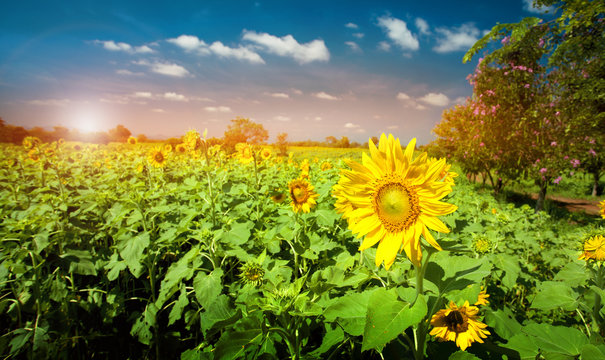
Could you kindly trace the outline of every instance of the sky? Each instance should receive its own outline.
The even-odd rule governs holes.
[[[41,126],[50,130],[57,125],[88,131],[105,131],[119,124],[126,126],[135,135],[144,134],[152,138],[179,137],[192,128],[201,132],[207,128],[209,137],[221,137],[232,119],[243,117],[262,124],[269,132],[271,143],[280,132],[287,132],[289,140],[324,140],[326,136],[347,137],[352,141],[365,142],[369,137],[391,132],[405,143],[415,137],[421,145],[435,139],[431,131],[445,110],[464,101],[473,92],[465,77],[475,69],[477,58],[463,65],[462,57],[474,42],[498,23],[519,22],[523,17],[536,16],[547,19],[549,15],[531,6],[531,0],[493,1],[416,1],[314,1],[219,1],[97,1],[87,0],[41,1],[24,0],[0,2],[0,116],[6,123],[28,127]]]

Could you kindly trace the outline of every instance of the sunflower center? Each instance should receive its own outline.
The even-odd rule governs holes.
[[[164,161],[164,157],[162,153],[161,152],[157,152],[154,157],[155,161],[159,163],[162,163]]]
[[[375,192],[373,198],[374,208],[383,226],[390,232],[399,232],[404,230],[414,223],[419,213],[418,200],[413,187],[407,185],[402,181],[397,181],[400,179],[387,179],[382,180],[378,185],[378,191]]]
[[[298,186],[292,189],[292,196],[294,200],[298,203],[304,203],[308,197],[308,193],[306,189]]]
[[[452,310],[445,318],[445,322],[449,331],[460,333],[468,331],[468,322],[465,314],[458,310]]]

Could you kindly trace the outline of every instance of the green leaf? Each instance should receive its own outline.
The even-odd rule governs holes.
[[[248,241],[251,234],[251,230],[254,226],[254,224],[251,220],[243,223],[238,223],[236,222],[231,224],[231,229],[222,235],[222,239],[226,244],[235,245],[242,245]]]
[[[362,347],[362,351],[375,348],[381,348],[402,333],[405,329],[418,323],[424,318],[428,310],[424,297],[420,294],[413,306],[400,300],[395,289],[387,290],[382,287],[373,292],[369,299],[368,304]]]
[[[488,309],[485,314],[485,323],[489,326],[495,329],[496,333],[501,337],[505,339],[510,339],[521,331],[522,326],[514,317],[512,311],[508,308],[504,308],[501,310],[496,310],[496,311]]]
[[[584,262],[574,261],[567,264],[555,275],[554,280],[563,282],[567,284],[572,287],[576,287],[584,285],[587,281],[589,277]]]
[[[222,294],[216,298],[206,310],[200,316],[201,328],[206,336],[209,330],[213,328],[214,325],[220,322],[224,322],[229,323],[235,322],[240,315],[232,309],[229,303],[229,299],[226,295]]]
[[[574,328],[562,326],[554,326],[546,324],[529,324],[522,329],[523,333],[528,334],[541,350],[549,353],[566,355],[574,357],[579,355],[583,347],[589,342],[587,337],[580,331]]]
[[[47,247],[49,243],[48,239],[49,235],[48,231],[44,231],[37,234],[33,237],[33,242],[35,246],[35,253],[38,254]]]
[[[323,337],[322,343],[321,343],[320,347],[315,350],[309,354],[314,357],[318,357],[328,351],[334,346],[344,340],[344,333],[342,329],[337,325],[332,328],[329,323],[325,323],[326,333]]]
[[[587,344],[582,347],[581,352],[581,358],[584,360],[605,360],[605,355],[600,349],[595,346],[591,344]]]
[[[518,333],[509,339],[509,340],[503,347],[511,349],[519,352],[520,358],[522,360],[535,360],[539,352],[539,348],[537,344],[527,335],[523,333]]]
[[[316,219],[316,223],[320,226],[330,227],[329,228],[333,227],[335,221],[340,217],[335,211],[329,210],[317,210],[314,212]]]
[[[195,271],[196,264],[200,262],[199,251],[199,247],[193,247],[175,263],[170,266],[161,284],[160,292],[156,302],[156,304],[160,309],[166,301],[171,298],[173,294],[177,292],[182,281],[191,279]]]
[[[261,329],[252,329],[252,330],[229,332],[225,332],[221,337],[217,343],[214,351],[215,359],[236,359],[245,358],[244,354],[252,345],[260,343],[260,341],[263,335]]]
[[[109,270],[107,274],[107,277],[109,281],[113,281],[117,279],[121,271],[127,268],[126,262],[124,261],[118,260],[118,253],[114,252],[111,257],[109,261],[105,266],[104,269]]]
[[[150,238],[148,232],[143,232],[131,238],[129,236],[121,238],[118,244],[118,250],[122,258],[125,262],[133,276],[137,278],[143,273],[143,253],[150,243]]]
[[[449,356],[448,360],[479,360],[481,359],[472,354],[465,351],[457,351]]]
[[[69,271],[81,275],[97,275],[97,273],[93,262],[92,261],[92,256],[89,251],[79,250],[70,249],[65,251],[65,252],[61,257],[69,263]]]
[[[10,344],[10,349],[11,347],[10,353],[15,354],[19,353],[20,349],[26,344],[33,334],[33,331],[20,328],[13,332],[15,336],[11,339]]]
[[[425,276],[425,280],[430,281],[438,290],[440,294],[445,294],[451,291],[464,289],[468,286],[480,282],[490,274],[491,264],[484,258],[476,259],[465,256],[455,256],[448,252],[444,251],[435,254],[427,266]],[[430,284],[427,284],[427,290],[430,290]]]
[[[131,329],[131,335],[136,336],[140,342],[146,345],[149,345],[153,336],[150,328],[156,325],[156,316],[158,309],[155,304],[150,302],[147,305],[143,313],[137,319],[133,325]]]
[[[180,294],[177,300],[174,304],[170,312],[168,326],[172,325],[174,323],[180,319],[184,308],[190,303],[188,299],[185,285],[183,284],[181,288]]]
[[[354,336],[358,336],[362,335],[365,327],[368,304],[371,294],[375,291],[370,290],[359,293],[350,293],[341,297],[332,300],[330,305],[327,306],[323,314],[327,322],[337,321],[343,328],[346,332]]]
[[[196,298],[198,302],[203,308],[208,309],[217,298],[222,291],[223,286],[221,280],[223,273],[222,269],[218,268],[207,275],[200,270],[194,279],[193,284]]]
[[[520,272],[520,267],[518,261],[513,257],[507,254],[498,254],[493,260],[494,265],[499,269],[503,270],[505,273],[501,280],[503,285],[510,290],[516,286],[518,277]]]
[[[578,294],[568,285],[562,282],[550,281],[546,281],[539,284],[537,288],[538,292],[532,302],[531,308],[534,308],[544,310],[551,310],[561,308],[567,311],[572,311],[576,309],[577,305]]]

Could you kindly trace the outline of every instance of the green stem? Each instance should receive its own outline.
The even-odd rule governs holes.
[[[601,303],[601,298],[599,294],[595,292],[595,301],[593,309],[593,318],[599,329],[599,331],[602,327],[602,320],[600,315]],[[603,286],[603,266],[600,264],[598,264],[595,281],[596,285],[601,290]]]
[[[413,351],[415,360],[419,360],[424,359],[424,350],[426,343],[426,335],[428,328],[428,321],[423,320],[419,323],[417,328],[413,329],[414,339],[414,347]],[[424,292],[423,287],[423,282],[426,270],[431,256],[433,252],[429,250],[423,262],[420,267],[414,265],[416,276],[416,301],[421,294],[422,296]],[[427,313],[427,320],[432,315],[432,311],[431,313]]]

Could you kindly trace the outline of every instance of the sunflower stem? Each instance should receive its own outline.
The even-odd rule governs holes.
[[[599,294],[595,292],[595,301],[593,309],[593,318],[599,329],[603,328],[602,327],[602,323],[600,314],[601,304],[601,298]],[[601,264],[597,264],[597,269],[595,282],[597,287],[602,290],[603,284],[603,267]]]

